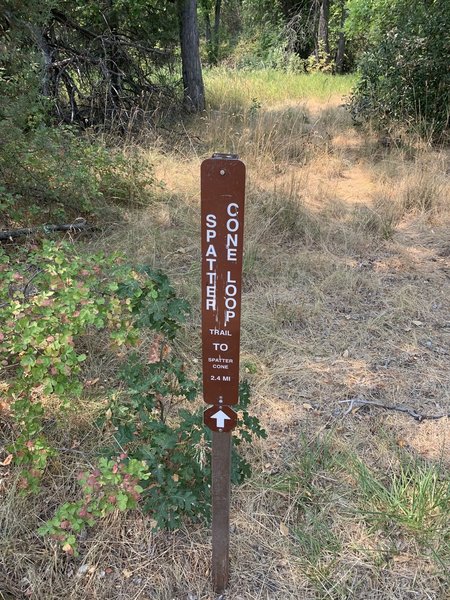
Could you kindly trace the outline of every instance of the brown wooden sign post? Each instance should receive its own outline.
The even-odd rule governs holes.
[[[213,431],[212,438],[212,577],[214,591],[220,593],[227,587],[229,572],[229,516],[231,460],[231,431],[236,424],[237,416],[231,405],[238,404],[242,260],[243,248],[245,181],[245,166],[235,155],[215,154],[213,158],[203,161],[201,169],[202,303],[203,387],[204,401],[212,406],[205,410],[204,423]]]

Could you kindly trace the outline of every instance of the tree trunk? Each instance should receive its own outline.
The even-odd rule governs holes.
[[[211,23],[210,16],[208,12],[206,12],[204,17],[205,23],[205,30],[206,48],[207,52],[208,64],[211,65],[215,64],[213,44],[213,35],[211,27]]]
[[[53,64],[56,51],[51,45],[50,32],[50,26],[44,30],[37,26],[33,25],[27,25],[27,27],[31,33],[37,46],[42,53],[43,61],[43,70],[41,82],[41,89],[43,96],[53,99],[55,95],[55,76],[53,68]]]
[[[318,30],[317,41],[318,39],[318,55],[325,55],[326,60],[328,60],[329,54],[329,38],[328,34],[329,16],[329,0],[321,0],[320,5],[319,17]]]
[[[55,91],[55,86],[54,75],[52,71],[53,63],[53,56],[54,52],[51,48],[47,35],[43,32],[39,32],[38,37],[38,44],[41,50],[44,60],[44,70],[42,80],[42,92],[45,97],[54,99]]]
[[[212,42],[212,52],[214,64],[216,64],[218,60],[219,55],[220,29],[221,5],[221,0],[216,0],[215,3],[214,24]]]
[[[197,0],[179,0],[180,34],[180,39],[182,66],[182,73],[184,89],[184,100],[185,108],[190,112],[199,112],[205,109],[205,101],[204,88],[199,50],[199,38],[197,20]]]
[[[344,63],[345,47],[345,38],[344,27],[345,21],[347,14],[345,7],[345,3],[342,1],[341,12],[341,18],[339,36],[335,62],[336,72],[340,74],[343,72]]]
[[[204,6],[205,33],[208,61],[210,65],[214,65],[218,63],[220,35],[220,26],[221,8],[222,0],[215,0],[214,13],[214,23],[212,28],[211,25],[211,21],[209,11],[207,6]]]
[[[210,47],[212,40],[212,34],[211,27],[210,16],[208,12],[206,12],[204,16],[205,26],[205,36],[207,47]],[[208,53],[209,55],[209,50]]]
[[[114,5],[114,0],[109,0],[108,5],[108,11],[106,19],[110,32],[110,43],[105,46],[105,56],[107,69],[110,75],[110,92],[112,104],[117,109],[120,104],[122,82],[121,81],[121,62],[120,47],[118,41],[119,24],[118,15]]]

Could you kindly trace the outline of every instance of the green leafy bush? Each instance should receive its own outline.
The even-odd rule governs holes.
[[[42,421],[44,414],[42,399],[50,395],[56,397],[60,406],[81,393],[83,387],[80,378],[83,363],[87,357],[82,348],[83,336],[93,332],[105,332],[111,351],[118,351],[123,345],[137,343],[138,330],[134,322],[133,312],[141,296],[158,295],[155,282],[147,277],[132,294],[119,296],[119,287],[129,286],[129,280],[140,276],[117,256],[106,257],[101,254],[85,256],[78,255],[69,244],[44,241],[42,248],[22,249],[14,262],[5,251],[0,250],[0,321],[4,324],[0,336],[0,362],[7,375],[6,396],[12,404],[13,413],[20,432],[11,448],[17,463],[23,465],[23,487],[36,489],[48,457],[53,453],[42,433]]]
[[[14,207],[15,213],[8,206],[6,212],[10,225],[35,221],[38,216],[47,220],[91,214],[98,212],[98,207],[108,201],[118,204],[139,205],[149,201],[153,182],[152,169],[142,153],[135,151],[110,150],[103,144],[82,136],[69,127],[52,128],[42,125],[27,132],[13,126],[9,120],[0,121],[0,172],[5,192],[15,196],[18,203]]]
[[[349,35],[360,35],[362,30],[367,32],[369,45],[360,62],[360,79],[354,91],[351,101],[351,109],[357,119],[371,119],[383,126],[395,121],[420,128],[425,133],[439,135],[448,127],[450,81],[448,67],[450,60],[450,47],[448,43],[448,24],[450,20],[450,4],[442,0],[416,2],[412,11],[410,3],[402,0],[387,4],[384,0],[373,0],[369,3],[353,0],[349,4],[350,13],[348,24]]]
[[[203,409],[192,411],[184,409],[184,400],[193,401],[198,393],[199,381],[188,378],[180,360],[170,353],[166,356],[167,346],[157,338],[155,347],[152,351],[149,364],[143,364],[136,355],[128,364],[122,374],[126,389],[125,393],[110,406],[112,423],[117,430],[116,440],[118,448],[124,448],[132,458],[145,461],[153,476],[143,494],[143,508],[152,514],[156,527],[176,528],[180,526],[182,517],[188,516],[192,520],[208,519],[210,507],[210,466],[209,455],[211,439],[210,434],[203,426]],[[262,438],[265,434],[256,418],[249,415],[247,411],[250,398],[249,385],[244,382],[240,388],[239,404],[236,408],[239,412],[236,442],[237,446],[243,441],[251,441],[254,435]],[[250,474],[249,464],[234,451],[233,460],[233,482],[239,483]]]
[[[152,529],[176,529],[187,518],[191,521],[209,521],[211,499],[210,476],[211,433],[203,427],[203,410],[190,411],[180,407],[173,411],[173,403],[195,399],[197,383],[187,378],[177,360],[157,360],[157,354],[153,354],[151,369],[136,360],[122,375],[129,386],[125,394],[109,406],[105,416],[117,429],[116,443],[121,452],[116,458],[100,458],[97,468],[90,472],[81,472],[78,477],[81,488],[81,497],[75,501],[64,503],[56,512],[55,516],[39,529],[40,535],[49,535],[60,543],[62,549],[70,555],[78,553],[78,535],[87,527],[92,527],[98,520],[116,509],[123,511],[140,504],[145,512],[150,513]],[[239,404],[235,407],[239,414],[232,456],[232,482],[238,484],[251,474],[250,464],[236,450],[242,442],[266,436],[257,419],[249,414],[250,389],[247,381],[240,385]],[[114,448],[108,453],[114,457]],[[171,409],[167,415],[164,409]]]
[[[49,414],[57,421],[76,397],[83,393],[83,363],[87,360],[85,336],[102,338],[102,351],[116,356],[118,374],[109,392],[111,399],[100,418],[105,429],[111,433],[113,442],[103,449],[97,467],[80,475],[81,491],[74,501],[64,503],[40,531],[57,539],[68,554],[77,553],[77,534],[113,510],[133,508],[138,503],[151,514],[154,528],[177,528],[185,517],[195,521],[209,518],[210,490],[210,434],[203,426],[201,409],[188,410],[188,403],[197,399],[200,378],[188,374],[185,364],[170,345],[189,311],[187,303],[177,297],[166,276],[147,267],[133,268],[125,264],[121,256],[80,255],[71,244],[44,241],[42,245],[22,250],[14,262],[5,251],[0,251],[0,319],[6,324],[0,336],[0,362],[8,375],[4,394],[10,404],[17,435],[8,449],[21,469],[20,486],[24,492],[36,491],[50,461],[56,452],[44,433],[44,423]],[[240,387],[239,419],[235,446],[265,434],[257,419],[248,413],[250,391],[247,382]],[[239,483],[250,474],[250,464],[235,450],[233,454],[233,481]],[[129,346],[138,347],[132,354]]]
[[[126,454],[122,453],[115,460],[100,458],[97,468],[91,472],[83,472],[79,473],[78,479],[82,489],[82,497],[74,502],[66,502],[59,508],[52,519],[39,528],[38,532],[42,535],[48,535],[60,542],[64,551],[70,555],[77,555],[77,536],[86,526],[93,526],[98,518],[102,518],[116,509],[123,511],[131,508],[135,508],[143,490],[138,482],[147,480],[150,476],[147,470],[146,464],[134,459],[128,460]]]
[[[29,393],[38,386],[42,389],[42,393],[63,395],[69,391],[73,394],[79,393],[82,387],[78,377],[86,355],[77,349],[77,340],[91,328],[108,331],[111,342],[118,346],[137,339],[137,331],[132,322],[133,300],[129,297],[120,297],[117,293],[119,286],[134,276],[130,267],[124,266],[118,256],[106,257],[100,254],[87,256],[77,255],[69,244],[44,241],[41,249],[37,247],[30,251],[22,251],[19,261],[13,263],[7,253],[0,250],[0,274],[2,285],[0,292],[0,318],[4,324],[1,336],[0,360],[13,371],[15,379],[11,389],[19,393]],[[154,289],[154,285],[149,281],[147,285]]]

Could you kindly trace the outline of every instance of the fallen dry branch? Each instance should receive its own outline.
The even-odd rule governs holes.
[[[32,235],[41,234],[47,234],[59,231],[79,232],[85,230],[97,230],[98,228],[88,224],[84,219],[79,219],[70,224],[43,225],[38,227],[28,228],[22,228],[0,231],[0,241],[11,241],[16,238]]]
[[[389,405],[379,402],[366,400],[358,397],[345,400],[339,401],[340,404],[346,403],[350,404],[343,414],[344,416],[350,413],[354,410],[366,406],[370,406],[387,410],[391,410],[405,413],[412,417],[416,420],[420,422],[424,420],[433,420],[450,417],[450,413],[443,413],[435,415],[430,415],[417,412],[416,410],[406,406],[398,405]]]

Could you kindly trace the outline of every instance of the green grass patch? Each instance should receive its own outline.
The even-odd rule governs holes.
[[[357,79],[356,75],[349,75],[335,76],[323,73],[286,73],[271,69],[255,71],[232,71],[218,68],[205,71],[204,77],[207,94],[207,101],[211,108],[218,108],[228,104],[233,107],[241,109],[249,107],[256,103],[271,104],[282,102],[313,100],[325,102],[333,98],[345,96],[349,94]]]
[[[360,532],[366,531],[366,544],[360,545],[363,538],[355,538],[353,549],[364,556],[368,551],[385,556],[386,548],[390,548],[391,557],[396,555],[400,544],[412,553],[432,561],[439,572],[446,578],[450,556],[450,478],[441,466],[413,458],[406,453],[397,454],[394,449],[392,466],[379,472],[362,457],[358,456],[349,448],[345,448],[331,432],[324,437],[311,440],[302,439],[295,460],[289,470],[272,482],[272,489],[285,497],[289,503],[288,517],[292,552],[299,557],[312,580],[318,580],[321,586],[327,585],[334,563],[351,539],[351,532],[344,532],[339,524],[347,521],[357,523]]]
[[[419,554],[432,560],[443,578],[449,579],[450,549],[450,476],[439,464],[432,464],[401,454],[399,458],[399,464],[382,474],[369,467],[359,458],[352,456],[341,456],[341,466],[355,479],[354,500],[356,511],[364,520],[367,525],[369,533],[376,534],[381,531],[391,543],[393,548],[397,548],[399,539],[404,541]]]
[[[337,535],[333,532],[332,528],[333,516],[329,506],[322,510],[319,504],[315,508],[311,507],[305,509],[302,520],[297,526],[293,528],[293,534],[298,555],[305,559],[311,563],[316,564],[322,558],[335,556],[342,550],[342,545]]]
[[[295,496],[296,500],[296,504],[301,505],[310,503],[313,497],[322,495],[323,491],[321,487],[317,491],[318,475],[322,472],[326,472],[332,470],[335,465],[332,448],[332,440],[331,436],[326,436],[309,440],[303,434],[300,441],[300,448],[292,465],[291,469],[274,480],[272,484],[273,489],[283,492],[289,492]],[[298,494],[299,490],[303,493]]]
[[[390,530],[392,525],[400,527],[424,541],[442,536],[450,541],[450,478],[436,465],[430,465],[416,461],[401,463],[396,470],[384,477],[380,476],[370,469],[359,459],[355,459],[351,466],[357,481],[362,506],[361,510],[367,520],[374,525]]]

